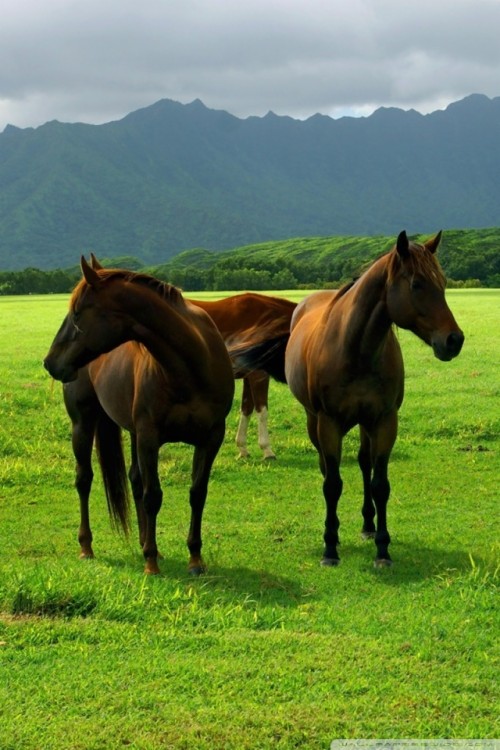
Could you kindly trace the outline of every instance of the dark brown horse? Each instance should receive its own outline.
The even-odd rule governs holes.
[[[310,296],[298,305],[293,317],[285,358],[285,376],[291,391],[306,410],[308,434],[319,455],[320,467],[324,478],[323,489],[326,506],[324,565],[338,565],[339,524],[337,506],[342,490],[340,471],[342,439],[352,427],[359,424],[361,441],[358,459],[363,478],[364,492],[362,535],[366,538],[374,538],[377,551],[375,563],[381,566],[391,564],[388,548],[390,541],[386,520],[386,508],[389,496],[388,461],[397,435],[398,413],[404,395],[404,369],[401,351],[392,324],[411,331],[432,347],[436,357],[447,362],[460,354],[464,338],[445,300],[445,279],[435,255],[442,233],[422,244],[410,242],[403,231],[392,250],[374,262],[360,278],[336,292],[319,292]],[[239,353],[246,366],[262,366],[262,345],[255,347],[258,356],[254,357],[251,349]]]
[[[271,331],[279,340],[277,347],[282,349],[275,355],[284,358],[284,348],[289,336],[291,319],[297,304],[285,298],[251,292],[246,292],[217,300],[201,300],[189,299],[188,301],[206,311],[215,323],[228,347],[234,346],[240,337],[244,337],[263,328],[267,331]],[[239,450],[239,458],[249,458],[247,443],[248,426],[252,412],[256,412],[258,423],[258,443],[265,460],[272,459],[276,457],[271,447],[268,429],[268,396],[270,375],[263,370],[252,370],[246,371],[235,369],[235,378],[243,378],[243,385],[239,424],[236,436],[236,443]],[[103,268],[92,253],[92,267],[97,270]]]
[[[64,383],[64,401],[73,426],[72,439],[76,463],[76,486],[80,500],[81,518],[79,537],[82,557],[93,557],[92,536],[89,520],[89,498],[93,475],[91,463],[92,446],[95,438],[111,517],[127,532],[128,526],[128,499],[126,474],[121,441],[121,427],[131,434],[132,463],[129,475],[135,501],[146,573],[158,573],[156,533],[156,520],[163,500],[158,474],[159,447],[168,442],[184,442],[194,446],[190,494],[191,520],[187,542],[190,554],[189,569],[196,574],[203,571],[201,529],[203,512],[212,465],[224,438],[226,417],[232,405],[234,382],[231,363],[223,340],[211,318],[197,307],[186,301],[179,290],[152,277],[127,271],[93,268],[81,257],[83,277],[71,296],[69,310],[43,364],[54,378]]]
[[[287,299],[249,292],[214,301],[189,299],[192,303],[202,308],[211,316],[228,345],[233,345],[240,335],[244,336],[246,331],[272,327],[275,336],[289,335],[291,318],[297,304]],[[235,373],[237,377],[243,378],[243,385],[240,418],[236,439],[240,459],[249,456],[247,445],[247,433],[250,417],[255,409],[258,422],[258,443],[265,459],[275,459],[275,454],[271,448],[267,424],[268,418],[268,405],[269,375],[263,370],[240,370]]]

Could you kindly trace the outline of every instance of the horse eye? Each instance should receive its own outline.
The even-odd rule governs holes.
[[[422,290],[424,286],[423,282],[419,279],[412,279],[410,286],[411,286],[411,290],[414,291]]]
[[[78,320],[80,316],[81,315],[77,312],[75,310],[72,314],[71,319],[73,326],[78,332],[82,332],[78,325]]]

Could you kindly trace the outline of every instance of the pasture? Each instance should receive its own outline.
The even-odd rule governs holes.
[[[251,423],[249,434],[250,459],[238,462],[235,441],[242,381],[238,381],[224,444],[214,465],[204,517],[204,555],[209,572],[197,580],[187,574],[188,487],[192,449],[181,444],[162,448],[160,472],[165,497],[158,519],[161,576],[146,578],[135,528],[128,541],[111,529],[97,465],[90,507],[96,560],[79,561],[77,533],[79,518],[69,426],[58,383],[54,383],[40,365],[67,308],[66,296],[0,297],[0,745],[3,750],[71,750],[189,748],[208,749],[327,748],[335,738],[492,738],[498,736],[498,600],[500,433],[498,346],[500,290],[451,290],[446,297],[466,336],[462,354],[450,363],[439,362],[425,345],[407,332],[399,331],[406,368],[406,395],[400,414],[399,434],[388,470],[392,488],[388,509],[393,568],[374,569],[374,544],[360,539],[362,487],[357,461],[357,431],[350,433],[344,444],[342,471],[344,489],[339,508],[342,564],[337,568],[321,568],[324,504],[316,454],[307,437],[302,409],[284,385],[271,384],[269,426],[277,462],[262,462]],[[300,292],[280,294],[299,300]]]

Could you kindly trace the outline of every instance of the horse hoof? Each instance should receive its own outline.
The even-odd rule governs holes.
[[[206,567],[204,562],[202,558],[198,556],[194,556],[190,560],[188,566],[188,574],[194,577],[198,577],[202,575],[206,571]]]
[[[85,560],[94,559],[94,555],[93,551],[82,551],[80,554],[79,558],[82,560]]]
[[[391,567],[393,563],[391,559],[380,558],[376,558],[374,562],[374,567],[377,568],[384,568]]]
[[[196,577],[200,577],[202,575],[206,572],[206,569],[204,565],[196,565],[198,566],[193,566],[188,568],[188,572],[190,576]]]
[[[151,561],[148,560],[145,565],[144,572],[147,575],[158,575],[160,574],[160,570],[156,561],[157,560]]]
[[[361,534],[361,538],[364,540],[373,540],[375,537],[376,532],[374,531],[362,531]]]
[[[275,454],[272,454],[268,455],[264,455],[263,458],[264,461],[275,461],[276,459],[276,458]]]
[[[321,561],[321,566],[328,567],[335,567],[339,565],[340,563],[340,559],[338,558],[331,558],[323,557]]]

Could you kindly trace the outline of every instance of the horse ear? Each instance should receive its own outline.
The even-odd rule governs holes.
[[[103,267],[96,257],[93,252],[90,253],[91,261],[91,265],[93,269],[98,270],[102,269]]]
[[[396,244],[396,249],[401,258],[406,258],[409,254],[409,241],[405,230],[403,230],[398,236]]]
[[[101,280],[95,269],[90,265],[88,263],[82,254],[80,264],[83,275],[88,284],[94,288],[98,288],[101,284]]]
[[[426,248],[432,253],[434,254],[437,250],[439,246],[441,240],[442,234],[442,230],[440,230],[435,237],[431,238],[424,243]]]

